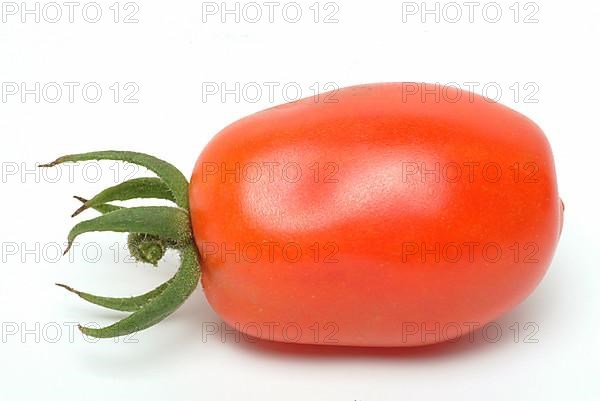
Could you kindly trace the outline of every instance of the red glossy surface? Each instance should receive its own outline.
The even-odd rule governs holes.
[[[195,238],[202,256],[202,283],[210,304],[225,321],[248,334],[278,341],[364,346],[415,346],[447,340],[484,324],[517,305],[535,288],[548,268],[559,237],[561,211],[551,149],[542,131],[522,114],[470,93],[431,84],[373,84],[342,89],[328,97],[308,98],[295,103],[272,108],[237,121],[220,132],[201,153],[193,174],[190,188],[191,214]]]

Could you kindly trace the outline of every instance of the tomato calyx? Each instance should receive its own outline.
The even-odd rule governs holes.
[[[71,215],[74,217],[89,209],[94,209],[102,214],[98,217],[80,222],[73,227],[68,235],[68,244],[64,254],[68,252],[75,239],[81,234],[99,231],[128,232],[128,248],[132,256],[138,261],[155,265],[161,260],[167,249],[174,249],[179,252],[181,260],[180,268],[171,279],[151,291],[138,296],[122,298],[103,297],[76,290],[64,284],[57,284],[91,303],[111,309],[133,313],[127,317],[111,325],[102,328],[78,327],[84,334],[99,338],[107,338],[127,335],[155,325],[172,313],[188,298],[197,286],[200,276],[199,254],[193,240],[189,215],[188,182],[184,175],[172,165],[164,161],[142,153],[122,151],[101,151],[63,156],[50,163],[41,165],[39,167],[52,167],[62,163],[95,160],[112,160],[128,162],[147,168],[158,176],[132,179],[106,189],[90,199],[74,196],[83,204]],[[123,207],[115,205],[108,202],[148,198],[169,200],[176,206],[157,206]]]

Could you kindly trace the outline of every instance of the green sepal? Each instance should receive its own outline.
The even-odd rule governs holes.
[[[105,151],[64,156],[51,163],[39,167],[50,167],[61,163],[94,160],[117,160],[129,162],[145,167],[154,172],[159,178],[146,178],[134,179],[107,189],[90,200],[76,196],[84,204],[74,215],[88,208],[92,208],[103,214],[96,218],[78,223],[69,233],[67,252],[77,236],[87,232],[100,231],[129,232],[128,245],[133,257],[138,260],[156,264],[168,247],[177,249],[181,256],[181,266],[173,278],[148,293],[134,297],[124,298],[101,297],[75,290],[63,284],[58,285],[97,305],[120,311],[133,312],[130,316],[110,326],[98,329],[78,326],[84,334],[95,337],[104,338],[126,335],[149,327],[159,322],[178,308],[189,296],[197,286],[200,275],[200,269],[198,252],[192,240],[189,212],[188,183],[182,173],[170,164],[152,156],[134,152]],[[106,203],[115,200],[127,200],[136,198],[154,198],[172,200],[180,207],[153,206],[126,208]]]
[[[71,217],[74,217],[90,207],[94,208],[112,201],[121,201],[139,198],[151,198],[175,201],[173,194],[169,188],[162,179],[154,177],[144,177],[129,180],[104,190],[89,200],[85,201],[82,206],[75,211]]]
[[[149,263],[156,266],[165,253],[168,248],[176,245],[171,241],[167,241],[151,235],[138,233],[129,233],[127,241],[128,248],[133,258],[140,262]],[[99,204],[101,205],[92,206],[90,207],[104,214],[117,210],[122,209],[122,207],[109,204]],[[87,199],[77,196],[73,197],[84,203],[88,201]]]
[[[144,206],[142,207],[122,208],[100,216],[93,219],[84,221],[79,223],[72,228],[68,235],[68,244],[65,254],[67,253],[76,237],[84,233],[91,232],[104,231],[138,233],[154,235],[166,240],[170,241],[178,247],[182,247],[191,242],[191,232],[189,220],[189,214],[185,211],[179,208],[163,206]]]
[[[139,296],[120,298],[98,296],[80,291],[74,289],[64,284],[58,283],[55,285],[66,289],[71,292],[74,293],[83,299],[89,302],[109,309],[127,312],[134,312],[140,309],[151,300],[155,298],[170,284],[171,280],[169,280],[153,290]]]
[[[180,268],[160,294],[151,300],[138,310],[129,316],[112,325],[102,328],[94,328],[79,326],[80,330],[86,335],[98,338],[109,338],[126,335],[148,328],[158,323],[175,311],[190,295],[196,287],[200,277],[199,260],[197,251],[194,245],[189,245],[181,250],[181,264]]]
[[[111,150],[107,151],[102,151],[68,155],[60,157],[54,161],[50,163],[40,165],[39,167],[50,167],[67,162],[72,162],[96,160],[109,160],[124,161],[145,167],[152,171],[161,179],[171,191],[176,204],[185,210],[189,210],[188,186],[188,182],[184,175],[175,167],[171,164],[155,157],[142,153],[126,151],[118,151]]]
[[[122,209],[123,207],[118,206],[110,204],[100,204],[102,205],[91,206],[91,208],[103,214],[109,213],[116,210]],[[79,196],[72,196],[76,199],[83,203],[89,202],[87,201],[89,200]]]

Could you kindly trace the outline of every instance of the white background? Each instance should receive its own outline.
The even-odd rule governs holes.
[[[0,80],[3,85],[0,119],[2,175],[0,221],[2,251],[0,269],[0,400],[80,399],[177,400],[263,400],[267,399],[344,401],[472,399],[599,400],[598,361],[600,356],[598,186],[595,175],[598,147],[599,80],[598,46],[600,6],[594,1],[496,3],[482,11],[486,2],[480,2],[470,20],[468,7],[459,2],[463,17],[455,23],[456,8],[439,4],[439,23],[433,13],[421,21],[423,6],[417,1],[416,10],[406,3],[390,1],[321,1],[316,24],[313,1],[299,3],[303,13],[299,22],[291,24],[294,9],[282,16],[283,1],[275,10],[271,24],[265,5],[261,21],[250,23],[256,10],[240,6],[240,17],[203,14],[203,3],[192,1],[138,1],[137,23],[122,22],[134,8],[121,3],[117,24],[111,2],[99,0],[103,15],[97,24],[85,21],[80,4],[69,23],[66,5],[61,20],[50,24],[56,10],[48,8],[38,24],[30,14],[24,24],[5,1],[0,29]],[[503,336],[495,343],[476,332],[474,340],[417,349],[338,349],[237,341],[232,334],[205,336],[207,325],[221,324],[198,290],[183,307],[163,323],[127,339],[88,342],[72,326],[75,322],[107,324],[123,315],[90,305],[52,285],[60,281],[100,295],[122,296],[142,293],[169,278],[177,266],[172,254],[156,268],[124,261],[126,254],[121,248],[116,264],[114,242],[123,245],[124,235],[88,234],[70,256],[58,260],[56,254],[73,222],[68,217],[78,204],[69,195],[89,196],[133,171],[102,162],[103,176],[96,182],[97,164],[85,171],[83,164],[42,174],[33,167],[63,154],[111,148],[146,152],[165,158],[188,175],[201,149],[218,130],[240,117],[286,100],[282,86],[301,88],[304,97],[328,83],[338,86],[381,81],[423,81],[472,85],[479,94],[485,88],[503,103],[533,118],[546,132],[554,151],[561,195],[566,205],[565,227],[554,261],[541,285],[521,306],[499,320]],[[224,83],[228,89],[262,87],[263,94],[206,95],[207,86]],[[81,89],[87,82],[102,87],[102,97],[95,103],[83,97]],[[22,82],[31,90],[37,82],[51,92],[34,95],[9,94]],[[62,86],[63,96],[53,104],[52,82]],[[65,82],[79,83],[71,103]],[[527,341],[526,323],[534,323],[538,331]],[[277,83],[272,100],[264,83]],[[123,100],[136,87],[135,104]],[[322,21],[334,10],[337,24]],[[497,7],[503,11],[499,21],[493,24]],[[121,89],[115,100],[114,82]],[[88,20],[95,12],[88,8]]]

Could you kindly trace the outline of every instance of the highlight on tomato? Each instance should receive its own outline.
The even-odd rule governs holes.
[[[561,232],[563,207],[558,194],[553,157],[549,143],[540,128],[525,116],[486,98],[456,88],[420,83],[388,83],[347,87],[317,98],[307,98],[247,116],[220,131],[201,152],[189,181],[175,166],[149,155],[127,151],[103,151],[63,156],[43,167],[90,160],[120,160],[148,168],[156,177],[133,178],[88,198],[75,197],[82,203],[72,216],[94,209],[101,215],[76,224],[68,234],[69,247],[78,236],[93,231],[127,232],[130,254],[138,261],[156,265],[169,248],[179,251],[181,266],[171,279],[146,294],[123,298],[101,297],[60,285],[92,303],[131,314],[118,322],[103,328],[79,327],[86,335],[103,338],[130,334],[155,325],[176,310],[200,283],[210,304],[226,323],[251,337],[286,342],[356,346],[416,346],[452,340],[482,326],[518,305],[535,289],[549,267]],[[139,198],[168,200],[173,206],[124,207],[113,203]]]

